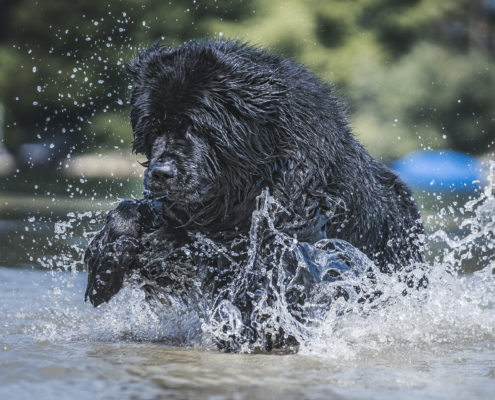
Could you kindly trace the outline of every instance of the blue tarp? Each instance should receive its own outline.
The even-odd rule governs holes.
[[[438,150],[434,151],[419,151],[413,152],[396,161],[391,164],[391,168],[398,173],[401,178],[408,184],[413,187],[421,189],[433,189],[445,191],[470,191],[480,186],[481,175],[481,164],[475,157],[459,152],[451,150]]]

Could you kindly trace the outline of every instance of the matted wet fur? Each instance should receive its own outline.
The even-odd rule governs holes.
[[[123,202],[108,215],[106,226],[91,242],[84,259],[90,272],[85,296],[96,306],[108,300],[119,291],[125,278],[136,272],[149,281],[155,279],[149,267],[151,258],[164,260],[195,241],[198,234],[230,248],[248,238],[257,197],[266,190],[283,209],[274,219],[274,229],[301,242],[313,243],[324,238],[342,239],[350,243],[374,261],[384,273],[392,272],[421,259],[421,237],[423,229],[417,207],[409,189],[392,171],[369,155],[353,136],[348,126],[345,108],[335,95],[333,88],[296,63],[236,41],[207,39],[200,41],[191,41],[174,49],[157,45],[142,53],[127,66],[134,83],[131,101],[131,121],[134,135],[133,150],[146,156],[144,179],[145,195],[143,200]],[[182,297],[193,296],[192,289],[183,285],[175,286],[165,279],[160,284]],[[229,261],[223,260],[218,275],[228,275]],[[235,264],[241,269],[246,254],[239,250]],[[219,291],[206,284],[205,290]],[[161,238],[153,243],[148,237]]]

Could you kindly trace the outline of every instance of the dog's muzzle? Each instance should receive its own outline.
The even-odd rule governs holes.
[[[173,161],[168,161],[160,165],[153,166],[149,171],[151,178],[155,180],[165,180],[177,177],[177,168]]]

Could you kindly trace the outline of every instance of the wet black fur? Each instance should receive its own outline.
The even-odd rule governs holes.
[[[256,198],[264,188],[287,210],[276,219],[277,229],[311,243],[323,238],[341,238],[354,245],[387,272],[421,259],[421,235],[423,231],[419,212],[409,189],[391,170],[371,157],[357,141],[349,129],[345,108],[330,86],[296,63],[236,41],[208,40],[192,41],[173,49],[157,45],[142,53],[127,66],[134,83],[131,102],[131,119],[134,136],[133,150],[148,157],[145,179],[145,200],[124,202],[110,214],[105,228],[92,242],[85,257],[90,272],[86,296],[96,305],[108,300],[121,288],[123,278],[139,264],[140,236],[166,225],[173,246],[182,246],[195,231],[227,243],[248,232]],[[174,176],[166,179],[151,176],[151,170],[165,165],[173,169]]]

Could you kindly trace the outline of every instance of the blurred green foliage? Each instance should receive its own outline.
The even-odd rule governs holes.
[[[270,0],[225,0],[149,1],[125,0],[102,2],[83,0],[68,2],[60,0],[4,0],[0,5],[0,100],[6,108],[5,144],[14,152],[24,143],[59,141],[61,154],[68,151],[100,151],[117,147],[128,147],[132,137],[127,121],[129,85],[123,66],[141,48],[148,46],[159,39],[165,44],[177,45],[189,39],[206,36],[237,38],[265,47],[306,65],[323,79],[332,82],[350,105],[351,122],[357,136],[373,154],[388,160],[415,149],[450,147],[477,154],[488,152],[495,138],[495,0]]]

